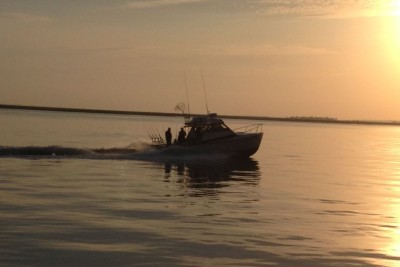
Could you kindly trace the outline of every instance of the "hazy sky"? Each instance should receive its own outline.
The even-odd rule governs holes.
[[[203,72],[210,111],[222,114],[280,116],[326,116],[344,119],[383,119],[400,120],[400,0],[187,0],[87,0],[0,0],[0,104],[17,104],[127,110],[173,112],[177,103],[186,101],[184,73],[186,73],[191,112],[206,113],[201,74]]]

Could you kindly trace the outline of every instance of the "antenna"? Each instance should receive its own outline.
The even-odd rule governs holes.
[[[189,101],[188,90],[187,81],[186,74],[184,71],[184,78],[186,93],[187,102],[188,110],[188,114],[190,117],[190,106]]]
[[[207,114],[208,116],[209,112],[207,98],[205,84],[203,73],[203,71],[201,71],[202,82],[203,88],[205,99]]]

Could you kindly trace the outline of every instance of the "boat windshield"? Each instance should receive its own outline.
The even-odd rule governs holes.
[[[186,127],[190,128],[187,140],[189,143],[201,141],[206,141],[211,140],[218,139],[235,135],[235,134],[223,121],[223,120],[216,117],[216,114],[210,114],[209,116],[205,116],[192,118],[189,122],[185,123]]]
[[[189,121],[185,123],[186,126],[191,127],[206,127],[212,125],[223,125],[224,123],[222,120],[216,117],[216,114],[211,114],[213,115],[199,117],[195,117],[193,118]]]

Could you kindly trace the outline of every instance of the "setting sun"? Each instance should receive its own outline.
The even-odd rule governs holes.
[[[387,4],[383,8],[381,14],[383,15],[384,23],[384,31],[385,47],[386,53],[390,60],[398,67],[400,67],[400,0],[394,0]]]
[[[398,65],[400,65],[400,16],[399,15],[391,17],[391,25],[390,29],[391,35],[391,40],[389,40],[391,47],[391,54],[393,57],[394,62]]]
[[[400,16],[400,1],[398,0],[395,0],[391,1],[390,5],[390,9],[389,14],[391,14],[393,16]]]

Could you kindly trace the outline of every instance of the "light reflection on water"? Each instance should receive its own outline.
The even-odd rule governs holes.
[[[387,163],[389,168],[387,168],[388,172],[388,191],[390,191],[390,195],[388,197],[388,205],[387,209],[391,219],[387,228],[386,236],[392,241],[388,245],[384,250],[385,254],[395,257],[400,258],[400,139],[392,139],[392,145],[386,148],[390,157]]]
[[[129,265],[198,266],[380,266],[398,267],[400,260],[400,129],[393,127],[352,126],[307,124],[266,123],[264,140],[258,153],[249,160],[156,160],[152,161],[63,158],[0,158],[0,262],[7,266],[123,266]],[[146,138],[142,117],[127,117],[47,114],[13,115],[0,114],[5,131],[0,132],[0,146],[53,145],[97,148],[124,145]],[[165,118],[151,118],[154,124],[160,123],[163,127],[177,123],[177,119]],[[229,121],[234,129],[243,122]]]

